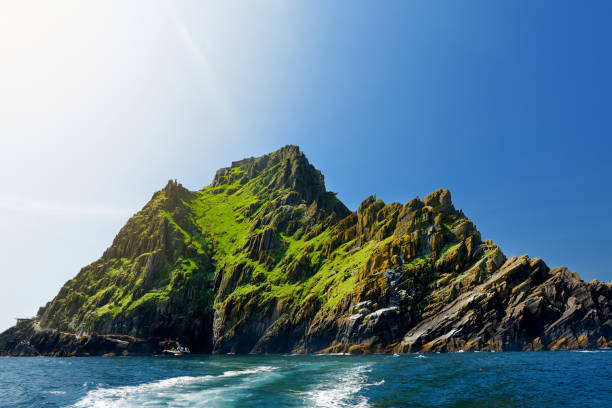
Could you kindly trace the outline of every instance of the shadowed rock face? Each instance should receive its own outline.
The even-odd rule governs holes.
[[[612,347],[612,288],[610,284],[584,281],[566,268],[549,269],[541,259],[525,257],[507,259],[492,241],[483,241],[473,223],[453,205],[450,192],[442,188],[421,200],[417,197],[406,204],[386,204],[372,196],[363,201],[356,212],[351,212],[326,188],[322,174],[312,166],[296,146],[288,146],[262,157],[242,160],[218,171],[211,185],[193,193],[172,180],[129,220],[100,259],[82,269],[32,321],[20,323],[0,335],[0,355],[60,355],[147,354],[159,352],[167,339],[178,338],[196,352],[348,352],[352,353],[481,350],[534,350]]]
[[[488,280],[463,294],[433,315],[421,321],[407,332],[397,347],[397,351],[438,351],[483,350],[501,351],[508,350],[533,350],[602,347],[608,346],[612,328],[610,309],[610,285],[596,282],[590,283],[582,282],[578,276],[565,268],[548,269],[542,260],[523,257],[510,259]]]

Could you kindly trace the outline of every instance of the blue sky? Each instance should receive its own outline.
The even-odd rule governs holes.
[[[0,27],[0,175],[3,191],[0,197],[0,255],[4,262],[0,277],[0,330],[12,325],[12,318],[32,315],[85,265],[99,257],[121,226],[171,177],[197,190],[211,181],[215,170],[243,157],[261,155],[287,144],[297,144],[325,175],[327,184],[352,210],[371,193],[388,202],[404,202],[442,187],[451,189],[454,203],[474,221],[485,239],[492,239],[509,255],[541,256],[550,266],[566,265],[586,279],[612,280],[612,266],[607,250],[612,246],[610,136],[612,4],[608,2],[505,2],[475,1],[366,3],[362,2],[284,2],[225,4],[198,2],[105,2],[84,4],[68,1],[52,5],[42,2],[33,7],[15,3],[1,6]]]

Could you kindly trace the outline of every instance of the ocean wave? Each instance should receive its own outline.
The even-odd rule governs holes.
[[[125,386],[113,388],[98,388],[90,391],[72,407],[77,408],[137,407],[146,406],[171,406],[175,407],[188,406],[210,406],[209,403],[215,400],[222,400],[227,399],[224,395],[233,387],[223,386],[203,389],[202,385],[221,378],[245,376],[275,371],[278,367],[266,366],[260,366],[241,370],[232,370],[226,371],[219,375],[189,376],[174,377],[133,386]]]
[[[268,366],[262,366],[251,369],[248,369],[231,371],[227,371],[222,374],[221,377],[230,377],[243,375],[254,374],[264,372],[269,372],[278,369],[278,367]]]
[[[335,356],[348,356],[352,355],[349,353],[342,352],[339,352],[335,353],[317,353],[312,355],[315,356],[320,357]]]
[[[383,384],[384,380],[378,382],[367,384],[367,374],[370,370],[369,366],[359,366],[345,371],[339,376],[334,375],[333,380],[326,381],[322,383],[316,388],[303,394],[303,399],[307,406],[336,408],[351,407],[365,408],[370,406],[368,398],[360,393],[366,388],[372,386],[377,386]],[[340,380],[336,379],[340,376]]]
[[[66,391],[54,390],[50,391],[42,391],[43,394],[60,395],[65,395],[66,393]]]

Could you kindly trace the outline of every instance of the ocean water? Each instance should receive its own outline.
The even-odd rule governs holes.
[[[0,407],[371,407],[612,407],[612,351],[560,351],[556,352],[460,353],[449,354],[348,356],[340,355],[277,355],[148,357],[76,358],[0,358]]]

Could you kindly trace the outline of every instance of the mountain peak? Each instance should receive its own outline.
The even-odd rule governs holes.
[[[278,150],[259,157],[252,157],[233,162],[230,167],[221,168],[217,171],[212,183],[213,187],[237,183],[242,185],[252,181],[260,188],[274,190],[288,190],[299,193],[300,199],[309,204],[316,201],[318,205],[323,205],[336,194],[326,191],[323,174],[310,163],[304,154],[297,145],[286,145]]]
[[[439,209],[443,211],[450,211],[454,210],[451,198],[451,194],[449,190],[444,188],[442,188],[433,192],[426,196],[423,200],[424,204]]]

